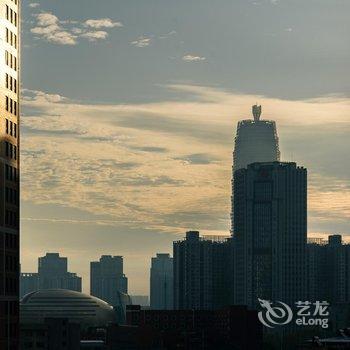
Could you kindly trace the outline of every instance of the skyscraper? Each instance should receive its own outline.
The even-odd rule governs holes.
[[[27,294],[34,291],[46,289],[66,289],[81,292],[82,286],[82,279],[74,273],[68,272],[68,261],[66,257],[60,257],[58,253],[47,253],[45,256],[38,259],[38,273],[21,273],[20,282],[20,296],[22,297]]]
[[[99,298],[114,306],[119,298],[118,292],[127,294],[128,290],[127,283],[127,278],[123,272],[123,256],[116,256],[104,255],[97,261],[90,263],[90,294]]]
[[[19,37],[20,29],[19,0],[0,0],[1,36],[1,72],[0,133],[1,137],[0,158],[0,349],[8,350],[17,349],[19,333],[18,329],[19,307],[19,85],[19,78],[20,46]]]
[[[306,250],[307,228],[307,170],[293,163],[269,162],[267,163],[254,163],[245,168],[236,171],[234,175],[234,303],[241,305],[247,305],[253,309],[258,303],[258,298],[275,301],[276,300],[291,303],[306,299]]]
[[[170,257],[170,254],[157,254],[156,257],[152,257],[151,261],[150,280],[150,305],[151,309],[167,310],[171,310],[173,307],[173,258]]]
[[[233,166],[232,171],[233,175],[232,180],[232,199],[231,222],[231,230],[233,234],[233,225],[234,201],[233,197],[234,193],[233,189],[234,173],[237,170],[244,168],[249,164],[257,162],[267,162],[280,161],[279,141],[275,122],[268,120],[260,120],[262,110],[261,106],[254,105],[252,109],[254,120],[243,120],[238,122],[233,155]]]
[[[332,235],[328,237],[328,241],[320,240],[310,240],[307,245],[308,255],[308,274],[307,278],[308,286],[308,300],[326,300],[332,304],[337,303],[348,303],[350,300],[350,245],[342,244],[342,235]]]
[[[208,238],[199,237],[199,231],[188,231],[185,240],[173,242],[174,276],[174,309],[204,309],[208,310],[217,309],[230,304],[230,284],[232,273],[230,269],[231,251],[231,244],[229,240],[223,240],[212,237]]]
[[[38,260],[39,289],[66,289],[81,292],[82,288],[82,282],[81,278],[74,273],[68,272],[68,261],[66,257],[60,257],[58,253],[47,253],[44,257],[40,257]]]

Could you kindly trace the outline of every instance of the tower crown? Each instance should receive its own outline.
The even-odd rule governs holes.
[[[252,112],[254,117],[254,121],[259,121],[261,116],[262,110],[262,106],[257,104],[252,106]]]

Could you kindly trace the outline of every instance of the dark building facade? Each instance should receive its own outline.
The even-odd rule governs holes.
[[[60,318],[47,318],[42,324],[29,324],[21,325],[20,330],[21,339],[20,346],[21,350],[80,350],[80,325],[77,323],[71,323],[68,319]]]
[[[45,256],[38,259],[38,273],[21,273],[20,284],[20,293],[21,297],[29,293],[37,290],[58,289],[66,289],[81,292],[82,288],[82,279],[74,273],[68,272],[68,259],[65,257],[60,257],[58,253],[47,253]]]
[[[0,349],[9,350],[18,349],[19,329],[18,325],[19,309],[19,188],[19,169],[20,165],[19,158],[19,97],[20,77],[19,73],[20,59],[20,0],[0,0],[1,36],[1,81],[0,104],[0,223]]]
[[[350,302],[350,245],[343,244],[341,235],[329,235],[328,241],[322,240],[309,240],[307,247],[308,255],[308,286],[309,300],[325,300],[332,304],[341,303],[346,303]]]
[[[174,242],[173,247],[174,271],[174,309],[199,309],[210,310],[219,308],[230,304],[230,284],[232,279],[231,266],[232,252],[230,240],[214,240],[217,238],[201,238],[198,231],[190,231],[186,233],[186,238],[181,241]]]
[[[155,338],[160,339],[159,343],[166,349],[176,349],[180,348],[187,349],[229,349],[252,350],[262,348],[262,327],[258,319],[257,312],[253,311],[249,311],[246,307],[240,306],[235,306],[217,310],[143,310],[138,306],[131,306],[127,308],[127,325],[136,327],[153,333]],[[148,344],[152,343],[148,338]]]
[[[168,254],[157,254],[157,256],[151,259],[150,282],[150,305],[151,309],[173,309],[173,292],[174,288],[173,283],[173,258]]]
[[[234,276],[234,302],[238,305],[247,305],[251,308],[255,308],[258,304],[258,298],[273,301],[277,300],[292,304],[307,297],[306,276],[307,205],[307,170],[293,163],[269,162],[249,164],[247,169],[237,170],[234,175]]]
[[[128,294],[127,278],[123,271],[123,256],[116,256],[104,255],[97,261],[90,263],[90,294],[103,300],[114,306],[118,299],[119,293]]]

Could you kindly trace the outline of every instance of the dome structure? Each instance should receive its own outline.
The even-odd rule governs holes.
[[[92,327],[102,327],[112,322],[116,322],[116,313],[113,307],[107,303],[95,297],[74,291],[62,289],[51,289],[32,292],[24,296],[21,301],[20,308],[21,324],[43,323],[46,318],[66,318],[71,322],[79,323],[83,328]]]

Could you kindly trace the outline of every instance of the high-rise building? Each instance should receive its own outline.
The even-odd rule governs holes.
[[[19,329],[18,325],[19,313],[19,90],[20,38],[20,8],[19,0],[0,0],[0,13],[1,23],[0,27],[1,43],[1,64],[0,121],[0,134],[1,138],[0,157],[0,349],[18,349]]]
[[[66,257],[60,257],[58,253],[46,253],[46,256],[42,257],[41,256],[38,260],[39,289],[66,289],[81,292],[82,288],[82,283],[81,278],[74,273],[68,272],[68,261]]]
[[[342,235],[330,235],[327,241],[321,239],[317,240],[313,239],[308,241],[307,249],[308,253],[308,274],[307,278],[308,286],[308,296],[309,300],[325,300],[332,304],[337,303],[346,303],[350,302],[350,246],[342,243]]]
[[[238,122],[233,155],[233,166],[232,171],[233,175],[232,180],[232,193],[231,226],[231,230],[233,234],[234,193],[233,188],[234,190],[234,172],[239,169],[246,168],[249,164],[257,162],[271,162],[280,160],[279,141],[275,122],[270,120],[260,120],[262,110],[261,106],[254,105],[252,108],[254,119],[243,120]]]
[[[174,309],[204,309],[208,310],[217,309],[230,304],[230,284],[232,273],[230,268],[231,254],[231,244],[230,240],[224,239],[214,239],[214,237],[206,238],[200,237],[198,231],[188,231],[185,240],[173,242],[174,284]]]
[[[38,262],[38,273],[21,273],[20,282],[20,296],[22,297],[31,292],[39,290],[54,289],[66,289],[81,292],[82,288],[82,279],[74,273],[68,272],[68,261],[66,257],[60,257],[58,253],[48,253],[43,257],[39,257]]]
[[[248,305],[251,309],[258,305],[258,298],[274,301],[276,300],[288,303],[294,303],[307,297],[306,278],[306,250],[307,228],[307,172],[305,168],[299,167],[294,163],[273,162],[255,163],[236,171],[234,175],[234,303],[241,305]]]
[[[173,258],[168,254],[157,254],[156,257],[152,257],[151,261],[150,280],[150,305],[151,309],[166,310],[171,310],[173,307]]]
[[[119,297],[119,293],[127,294],[128,290],[127,282],[127,278],[123,272],[123,256],[116,256],[104,255],[97,261],[90,263],[90,294],[105,301],[111,305],[115,305]]]

